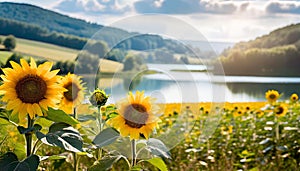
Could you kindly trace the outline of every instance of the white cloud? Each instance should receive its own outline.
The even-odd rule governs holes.
[[[130,5],[125,3],[121,3],[120,4],[118,0],[62,0],[53,8],[64,12],[77,12],[75,13],[81,12],[92,15],[110,14],[111,15],[120,15],[125,13],[129,11],[132,11]]]
[[[300,14],[300,2],[296,1],[283,1],[285,2],[273,1],[275,2],[271,2],[267,5],[266,10],[269,13],[287,13]]]

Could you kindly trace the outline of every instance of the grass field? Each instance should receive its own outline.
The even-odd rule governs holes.
[[[26,56],[31,56],[37,59],[46,59],[50,61],[56,62],[57,61],[75,60],[76,57],[79,52],[78,50],[63,47],[46,43],[35,41],[25,39],[17,38],[17,45],[14,51],[22,54]],[[101,59],[100,62],[100,71],[103,72],[112,72],[112,73],[123,69],[123,64],[116,62],[103,59]],[[1,51],[0,52],[0,62],[5,63],[7,59],[13,52]],[[0,36],[3,40],[5,36]],[[0,48],[4,48],[2,45]]]
[[[19,39],[18,37],[17,41],[17,45],[14,51],[17,52],[19,52],[30,56],[39,57],[45,58],[45,59],[53,61],[57,61],[62,60],[60,61],[70,60],[74,60],[76,57],[79,51],[72,49],[62,47],[46,43],[45,43],[34,41],[23,39]]]

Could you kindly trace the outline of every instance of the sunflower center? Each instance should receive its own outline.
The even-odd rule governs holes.
[[[69,101],[73,101],[77,98],[78,94],[78,93],[80,90],[76,84],[72,83],[69,84],[67,84],[67,85],[63,87],[67,89],[66,93],[65,91],[64,93],[64,97]]]
[[[278,107],[275,112],[276,112],[277,115],[282,114],[284,110],[283,107]]]
[[[271,99],[275,99],[276,97],[276,95],[274,94],[272,94],[268,97]]]
[[[45,81],[41,78],[39,76],[33,75],[28,75],[26,76],[17,82],[15,89],[16,89],[17,96],[21,101],[25,103],[29,103],[34,104],[32,103],[37,103],[43,99],[45,99],[46,89],[47,91],[47,85]]]
[[[140,128],[145,125],[148,118],[148,114],[146,109],[143,105],[139,104],[132,104],[127,107],[126,108],[124,113],[125,123],[126,124],[133,128]]]

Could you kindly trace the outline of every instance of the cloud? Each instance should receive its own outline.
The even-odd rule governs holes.
[[[287,2],[272,2],[268,4],[266,8],[266,12],[271,13],[287,13],[296,14],[300,14],[300,2],[294,1],[289,1]]]
[[[63,12],[77,12],[75,13],[82,12],[88,14],[112,14],[114,15],[123,14],[130,10],[130,6],[127,4],[124,5],[119,3],[118,0],[63,0],[57,4],[54,8],[59,10]]]
[[[141,0],[134,3],[135,10],[139,13],[154,13],[175,14],[183,14],[204,13],[226,14],[230,14],[236,12],[241,4],[242,3],[236,3],[232,1],[219,1],[197,0],[145,0]],[[246,9],[244,8],[246,7],[241,7],[242,8]]]

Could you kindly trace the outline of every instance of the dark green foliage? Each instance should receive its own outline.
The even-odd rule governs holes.
[[[260,37],[248,42],[243,42],[236,44],[233,48],[225,50],[222,55],[221,60],[224,70],[226,75],[257,75],[280,76],[300,76],[300,67],[299,69],[300,61],[300,23],[295,25],[291,25],[274,31],[267,35]]]
[[[108,51],[108,47],[106,43],[102,41],[97,41],[99,42],[87,42],[89,43],[85,46],[85,50],[86,50],[91,53],[95,55],[98,55],[100,57],[104,57]]]
[[[58,74],[63,75],[68,74],[70,71],[70,73],[74,73],[75,65],[75,63],[71,61],[59,61],[55,63],[52,68],[54,71],[54,69],[58,69],[60,70]]]
[[[0,5],[0,34],[5,35],[12,34],[17,37],[45,42],[76,49],[82,49],[87,42],[86,38],[90,38],[99,31],[102,32],[93,38],[106,42],[109,47],[114,47],[122,49],[146,50],[165,47],[174,52],[184,52],[179,44],[171,40],[165,40],[160,36],[156,35],[144,34],[136,36],[137,33],[131,33],[120,29],[109,27],[105,27],[94,23],[90,23],[83,20],[71,18],[67,16],[35,6],[26,4],[22,4],[6,2],[2,2]],[[99,56],[103,57],[101,52]],[[117,42],[124,39],[122,42]]]
[[[112,50],[106,54],[105,59],[111,60],[114,61],[121,62],[123,61],[125,56],[128,55],[125,53],[127,52],[121,49],[114,49]]]
[[[0,66],[3,68],[12,68],[11,63],[10,65],[10,61],[13,61],[17,63],[20,63],[20,60],[22,57],[23,56],[17,53],[13,53],[7,60],[5,64]],[[0,70],[0,75],[4,74],[2,70]]]
[[[80,53],[79,53],[76,59],[77,63],[76,62],[75,72],[78,74],[96,74],[98,72],[99,68],[99,57],[96,55],[90,54],[89,52],[83,51]]]
[[[174,58],[173,54],[166,49],[160,49],[156,51],[155,52],[155,58],[156,56],[155,60],[156,62],[161,63],[167,64],[170,63],[176,63],[176,59]]]
[[[135,60],[133,56],[127,56],[124,61],[124,66],[123,71],[129,71],[134,69],[135,64]]]
[[[185,64],[189,64],[189,61],[187,57],[185,56],[181,56],[180,59],[181,62]]]
[[[123,71],[139,71],[145,69],[146,65],[145,67],[143,57],[134,55],[132,54],[127,54],[124,60],[124,66]]]
[[[12,35],[8,35],[10,36],[7,36],[4,40],[3,44],[7,50],[11,51],[12,50],[16,47],[16,40],[14,36]]]

